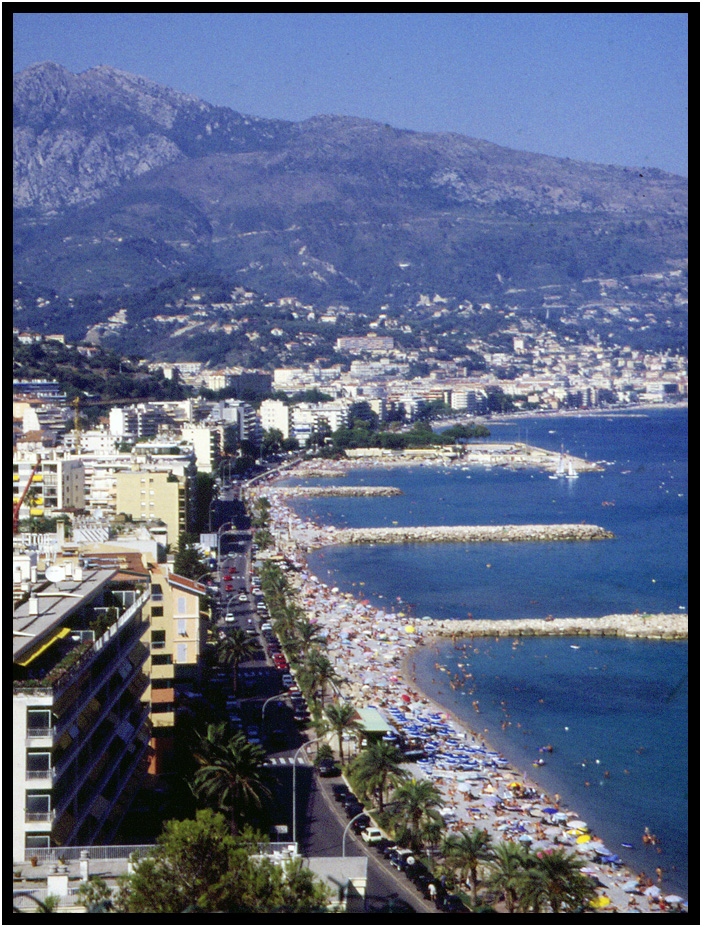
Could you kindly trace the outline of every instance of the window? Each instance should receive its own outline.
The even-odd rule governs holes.
[[[152,605],[151,610],[151,614],[152,618],[157,617],[163,617],[164,613],[163,606],[158,606]]]
[[[178,619],[177,626],[178,624],[178,636],[187,636],[188,632],[187,631],[187,619]]]
[[[177,614],[187,614],[187,600],[185,596],[178,596],[177,601]]]
[[[166,634],[165,630],[151,630],[151,643],[152,649],[163,649],[166,644]]]
[[[176,644],[176,663],[187,663],[187,644],[181,643]]]
[[[171,665],[173,661],[172,660],[172,654],[154,654],[152,657],[152,665]]]
[[[44,709],[27,709],[27,734],[30,736],[38,736],[39,732],[49,732],[51,725],[51,711]]]

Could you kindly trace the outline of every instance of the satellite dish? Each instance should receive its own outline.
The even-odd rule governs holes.
[[[65,579],[65,573],[63,567],[57,564],[53,564],[45,569],[45,578],[52,582],[59,582]]]

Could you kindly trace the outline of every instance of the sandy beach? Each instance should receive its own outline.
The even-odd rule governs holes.
[[[530,846],[535,853],[565,846],[582,858],[582,870],[597,881],[598,912],[665,913],[681,910],[675,900],[665,901],[666,891],[620,866],[615,853],[605,847],[574,810],[562,807],[557,795],[550,796],[510,765],[489,743],[489,732],[472,730],[417,688],[413,670],[413,650],[432,643],[430,624],[410,619],[401,610],[382,610],[361,599],[322,582],[307,570],[306,551],[335,542],[335,529],[304,521],[288,507],[286,495],[274,491],[274,481],[268,480],[249,488],[250,497],[265,495],[271,503],[270,528],[277,550],[300,570],[288,575],[299,602],[311,619],[325,629],[327,654],[343,680],[338,693],[358,707],[376,707],[394,729],[423,748],[424,757],[409,767],[413,775],[430,779],[442,793],[445,803],[441,811],[449,831],[470,830],[474,825],[488,830],[494,841],[516,840]],[[346,461],[334,467],[324,462],[324,475],[346,474],[353,465]],[[313,475],[310,466],[285,476]]]

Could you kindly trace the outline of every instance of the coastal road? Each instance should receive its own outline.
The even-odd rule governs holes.
[[[334,801],[331,789],[333,783],[340,780],[321,779],[310,767],[298,767],[297,777],[298,787],[302,786],[298,799],[298,839],[302,855],[306,857],[323,856],[342,856],[342,835],[349,822],[340,806]],[[344,844],[346,856],[366,856],[368,863],[368,878],[366,892],[366,911],[371,912],[384,906],[391,902],[408,904],[417,913],[440,913],[435,906],[423,897],[408,879],[396,870],[375,850],[368,847],[349,827]]]

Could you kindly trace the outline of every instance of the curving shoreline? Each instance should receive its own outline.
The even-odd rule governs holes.
[[[673,639],[687,636],[687,615],[617,615],[596,619],[526,619],[496,622],[466,621],[420,621],[409,627],[402,613],[387,613],[325,584],[307,571],[305,552],[321,547],[344,543],[340,530],[304,521],[287,506],[285,495],[269,485],[259,485],[254,492],[268,495],[271,500],[272,531],[277,549],[300,568],[298,598],[311,620],[318,622],[326,629],[329,655],[351,678],[344,681],[340,696],[351,699],[356,707],[375,705],[381,709],[413,700],[412,713],[431,707],[449,718],[458,738],[467,744],[490,749],[487,740],[417,686],[413,670],[413,648],[430,645],[440,636],[478,636],[481,625],[485,634],[584,634],[612,633],[621,636],[647,636]],[[458,819],[455,827],[486,826],[497,841],[505,835],[503,828],[507,814],[516,827],[534,828],[528,804],[508,803],[504,812],[483,808],[477,818],[456,793],[456,782],[449,777],[436,780],[447,806],[455,808]],[[643,895],[631,898],[621,886],[635,875],[588,860],[612,902],[607,911],[657,913],[664,909]],[[540,801],[558,805],[541,788],[509,765],[488,775],[495,788],[504,791],[505,783],[520,778],[541,796]],[[482,805],[485,793],[472,804]],[[419,767],[412,774],[427,775]]]

